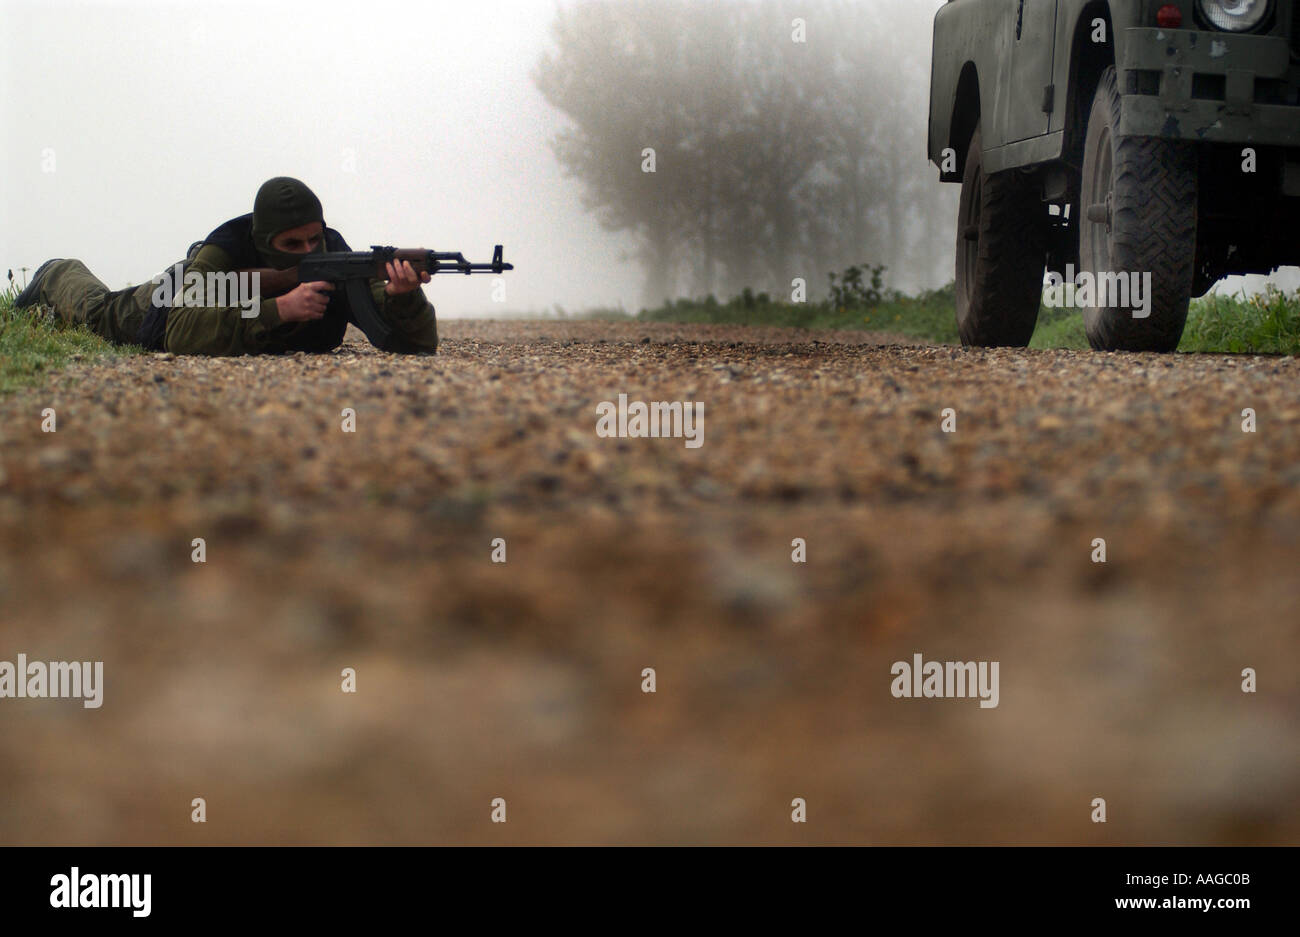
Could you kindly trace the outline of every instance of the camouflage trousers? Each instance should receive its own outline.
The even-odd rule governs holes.
[[[40,302],[54,308],[56,316],[62,321],[85,325],[100,337],[119,344],[134,344],[150,304],[155,285],[149,282],[120,290],[112,291],[79,260],[69,259],[53,263],[43,276],[40,285]]]

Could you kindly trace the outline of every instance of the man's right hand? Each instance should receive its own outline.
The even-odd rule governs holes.
[[[329,294],[334,288],[334,284],[327,281],[314,281],[300,284],[288,293],[276,299],[277,309],[281,322],[299,322],[315,320],[322,318],[329,301]]]

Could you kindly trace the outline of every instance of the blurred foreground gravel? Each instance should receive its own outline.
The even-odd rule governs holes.
[[[445,321],[437,357],[395,358],[354,342],[335,355],[215,360],[154,355],[75,367],[0,402],[0,660],[103,660],[106,688],[100,710],[73,700],[0,699],[0,843],[1293,843],[1300,839],[1300,362],[1293,358],[1036,352],[893,344],[879,335],[644,323]],[[1000,706],[983,710],[974,699],[893,699],[889,666],[916,653],[928,660],[999,660]],[[595,405],[618,397],[704,402],[704,441],[597,438]],[[190,823],[192,798],[206,798],[208,823]],[[494,797],[507,799],[508,823],[489,822]],[[1259,693],[1240,691],[1244,667],[1258,670]],[[356,668],[358,693],[341,693],[342,668]],[[1108,823],[1091,823],[1092,798],[1106,798]],[[56,408],[58,433],[39,431],[44,407]],[[806,799],[808,823],[790,822],[793,798]],[[656,668],[657,694],[640,692],[644,667]],[[956,410],[957,433],[940,432],[940,410]],[[1106,539],[1108,563],[1090,562],[1094,537]],[[790,562],[795,537],[807,540],[807,564]],[[507,540],[507,563],[489,562],[496,537]],[[206,539],[207,564],[190,562],[195,537]],[[1258,433],[1240,431],[1245,407],[1256,410]],[[356,434],[340,431],[344,407],[356,410]]]

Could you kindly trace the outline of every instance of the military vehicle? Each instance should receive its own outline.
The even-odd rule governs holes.
[[[1093,349],[1171,351],[1179,344],[1190,301],[1228,274],[1272,272],[1277,266],[1300,264],[1300,2],[1291,0],[948,0],[934,20],[928,151],[944,182],[962,183],[957,229],[956,298],[959,331],[964,345],[1025,346],[1034,333],[1047,269],[1080,309]]]

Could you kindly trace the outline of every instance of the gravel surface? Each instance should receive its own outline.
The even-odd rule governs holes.
[[[334,355],[216,360],[153,355],[76,365],[0,403],[0,659],[104,661],[103,707],[63,699],[0,699],[0,843],[1293,843],[1300,838],[1300,684],[1296,676],[1300,594],[1300,362],[1293,358],[964,350],[871,334],[648,323],[451,321],[437,357],[395,357],[351,341]],[[891,664],[923,659],[1000,662],[999,704],[891,696]],[[704,403],[704,441],[598,438],[596,404],[629,399]],[[506,798],[508,823],[490,822],[495,797]],[[1258,671],[1258,693],[1241,692],[1245,667]],[[193,798],[206,799],[207,823],[191,823]],[[805,798],[807,823],[791,823],[792,799]],[[507,563],[491,562],[493,538],[506,539]],[[357,693],[341,692],[342,669],[355,668]],[[793,538],[807,541],[807,563],[791,562]],[[642,693],[642,669],[655,668],[657,693]],[[56,409],[57,433],[40,431],[45,407]],[[206,563],[191,562],[193,538],[206,540]],[[1093,563],[1093,539],[1105,538],[1108,562]],[[955,410],[956,433],[941,432],[943,409]],[[1091,822],[1097,797],[1106,799],[1107,823]],[[355,434],[341,431],[343,408],[355,410]],[[1241,432],[1247,406],[1259,431]]]

